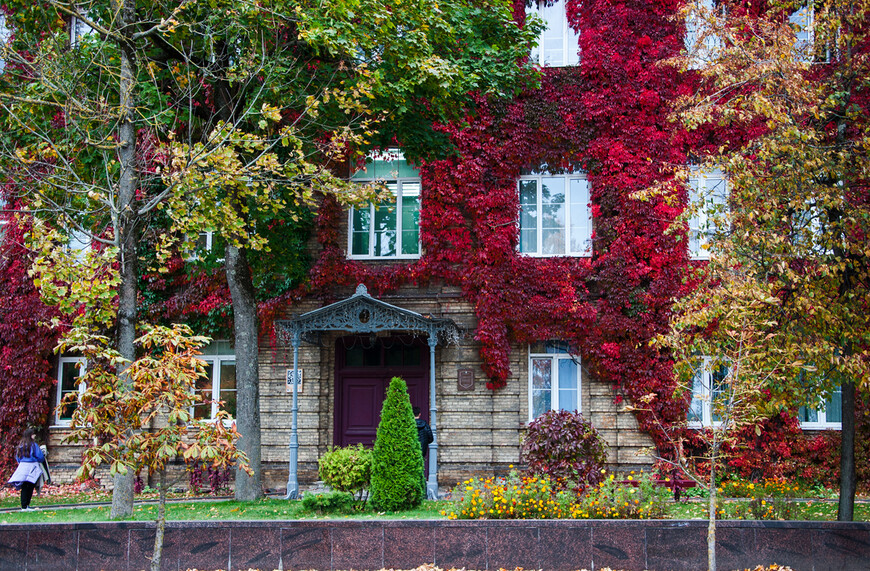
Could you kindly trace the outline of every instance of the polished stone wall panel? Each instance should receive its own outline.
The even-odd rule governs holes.
[[[162,569],[175,571],[190,569],[316,569],[322,571],[345,569],[411,569],[430,562],[443,568],[490,569],[530,568],[559,571],[564,570],[612,568],[626,570],[674,571],[706,568],[706,521],[454,521],[434,520],[412,521],[320,521],[277,521],[171,522],[167,523]],[[723,521],[717,525],[717,568],[721,570],[752,568],[773,563],[790,564],[795,570],[862,571],[870,570],[870,522],[777,522]],[[149,567],[155,531],[153,521],[67,524],[0,524],[0,569],[97,571],[107,569],[133,571]]]

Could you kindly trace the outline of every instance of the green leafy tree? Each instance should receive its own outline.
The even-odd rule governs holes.
[[[419,506],[425,496],[425,484],[423,474],[423,459],[412,408],[407,391],[407,385],[403,379],[394,376],[390,383],[382,410],[372,457],[371,492],[371,503],[375,509],[383,511],[395,511],[409,509]]]
[[[382,2],[333,0],[312,5],[304,1],[252,5],[220,4],[220,8],[187,8],[177,22],[201,42],[190,43],[186,37],[175,49],[189,54],[182,63],[186,73],[211,87],[220,96],[197,107],[195,136],[175,139],[169,146],[170,164],[163,172],[165,185],[176,189],[169,206],[177,226],[192,235],[204,228],[213,228],[225,240],[225,270],[232,298],[238,391],[237,416],[244,447],[255,470],[253,482],[243,472],[236,475],[236,499],[254,499],[262,494],[259,478],[259,339],[255,272],[251,260],[267,255],[275,243],[266,232],[278,218],[297,228],[302,220],[295,214],[313,206],[318,193],[335,195],[345,204],[373,198],[375,189],[353,185],[335,174],[339,165],[359,158],[368,148],[400,141],[409,157],[449,153],[447,137],[433,130],[433,123],[458,118],[471,111],[478,96],[502,96],[520,90],[537,76],[529,67],[518,66],[539,28],[535,23],[520,29],[512,20],[510,5],[502,0],[402,3],[387,7]],[[212,61],[207,70],[197,69],[196,61]],[[190,157],[201,157],[190,170]]]
[[[250,500],[261,496],[257,301],[249,255],[271,249],[263,228],[274,230],[280,222],[295,226],[317,191],[339,193],[346,201],[368,196],[333,174],[349,154],[398,138],[413,156],[444,151],[445,137],[432,130],[432,122],[464,116],[479,96],[499,96],[519,89],[536,75],[519,64],[539,27],[517,27],[505,0],[402,3],[390,7],[378,2],[267,2],[124,0],[30,3],[14,0],[7,3],[14,42],[1,53],[8,66],[0,79],[2,172],[34,213],[50,222],[48,230],[110,246],[117,272],[116,311],[110,325],[118,351],[132,362],[138,310],[139,241],[169,197],[174,228],[167,237],[213,229],[224,238],[226,274],[233,304],[238,391],[237,423],[254,473],[237,472],[236,498]],[[117,477],[112,516],[128,515],[132,508],[132,480]],[[157,269],[173,244],[157,244]],[[38,251],[51,240],[40,235]]]
[[[64,442],[93,444],[86,448],[77,477],[90,478],[98,467],[108,463],[111,475],[145,473],[159,476],[159,508],[151,570],[160,570],[165,525],[166,483],[166,464],[179,457],[192,464],[207,463],[218,470],[234,464],[246,465],[246,459],[234,446],[239,436],[232,425],[226,427],[221,416],[212,423],[193,421],[192,406],[202,403],[202,396],[195,389],[197,379],[205,374],[205,362],[197,358],[198,349],[209,340],[203,337],[193,337],[190,329],[182,324],[171,327],[149,327],[135,343],[144,356],[129,364],[111,345],[107,338],[93,335],[85,328],[74,329],[59,348],[80,354],[88,360],[88,371],[79,382],[84,384],[84,392],[70,395],[70,404],[78,403],[71,420],[71,431]],[[124,370],[126,379],[119,376],[118,370]]]
[[[870,306],[870,250],[866,247],[870,228],[870,155],[868,27],[865,19],[870,7],[866,1],[825,0],[811,4],[774,1],[762,15],[749,4],[699,16],[707,21],[706,36],[717,35],[719,48],[708,52],[707,64],[697,70],[701,88],[680,102],[679,117],[690,130],[726,125],[743,125],[749,136],[733,137],[710,150],[706,163],[726,170],[729,182],[728,208],[718,211],[717,231],[710,244],[711,262],[700,277],[694,295],[698,308],[718,303],[722,285],[743,281],[742,309],[696,325],[726,331],[740,328],[743,318],[762,326],[768,342],[750,346],[744,373],[762,381],[771,405],[793,409],[802,404],[816,405],[842,386],[842,439],[839,520],[853,519],[855,488],[854,429],[856,391],[870,391]],[[698,62],[690,56],[681,62],[687,68]]]

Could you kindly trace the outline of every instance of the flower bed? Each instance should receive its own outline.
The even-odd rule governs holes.
[[[451,519],[645,519],[665,517],[667,504],[670,498],[670,490],[656,484],[656,480],[646,474],[630,474],[625,482],[611,474],[598,484],[577,492],[558,488],[545,476],[520,476],[515,470],[505,478],[468,479],[453,490],[454,503],[450,510],[445,510],[441,513]]]

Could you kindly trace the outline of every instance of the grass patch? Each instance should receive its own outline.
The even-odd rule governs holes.
[[[167,504],[167,520],[173,521],[190,520],[283,520],[306,519],[310,520],[343,519],[444,519],[439,512],[447,506],[447,502],[424,501],[422,507],[412,510],[392,513],[386,512],[375,512],[370,509],[357,513],[345,515],[318,515],[303,509],[300,501],[267,498],[256,502],[239,502],[231,500],[211,501],[192,501],[172,503]],[[65,509],[52,509],[50,506],[33,501],[32,507],[40,507],[39,511],[31,512],[16,511],[0,513],[0,523],[48,522],[52,523],[109,521],[110,506],[101,506]],[[133,516],[128,520],[137,521],[156,521],[158,505],[135,503]]]
[[[837,521],[838,505],[836,501],[829,501],[811,500],[809,501],[794,501],[790,503],[792,514],[790,521]],[[704,502],[679,502],[671,505],[669,511],[669,519],[707,519],[708,504]],[[863,502],[855,502],[854,521],[870,521],[870,505]],[[740,500],[734,499],[724,501],[726,511],[732,511],[728,507],[735,507],[738,502],[746,503],[750,500]],[[721,519],[734,519],[726,517]]]

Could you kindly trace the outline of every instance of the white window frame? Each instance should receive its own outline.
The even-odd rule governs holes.
[[[796,62],[813,63],[815,59],[814,7],[813,3],[810,2],[790,14],[788,20],[795,32],[795,38],[794,47]]]
[[[211,387],[211,395],[205,395],[208,400],[213,401],[207,404],[198,404],[190,411],[193,418],[195,414],[195,408],[202,407],[210,407],[208,417],[203,417],[195,419],[197,421],[206,421],[215,419],[220,406],[217,401],[221,400],[221,366],[232,364],[235,369],[236,363],[236,357],[234,353],[222,353],[213,355],[203,354],[196,357],[211,366],[211,376],[209,380]],[[237,393],[238,387],[236,384],[236,388],[230,391]],[[218,341],[219,344],[227,343]],[[232,416],[232,421],[237,417]],[[199,390],[198,387],[193,390]]]
[[[582,366],[579,356],[569,353],[564,343],[556,341],[549,341],[541,344],[544,348],[544,352],[536,351],[532,344],[528,348],[528,422],[535,420],[534,411],[534,398],[535,394],[534,381],[535,367],[534,360],[550,360],[551,385],[549,390],[551,398],[550,410],[558,410],[581,411],[583,379]],[[559,401],[562,391],[560,371],[560,361],[571,361],[575,364],[576,378],[573,382],[576,386],[576,403],[563,403]],[[570,390],[571,386],[564,389]]]
[[[580,61],[580,48],[579,41],[580,35],[569,25],[566,10],[565,2],[561,0],[555,0],[549,7],[539,0],[536,0],[528,12],[537,16],[546,23],[560,16],[558,25],[560,29],[556,30],[545,28],[538,39],[538,43],[531,51],[530,58],[531,62],[541,66],[562,67],[577,65]],[[561,49],[557,48],[548,50],[544,50],[544,42],[549,39],[557,42],[561,40]],[[548,53],[560,53],[558,59],[548,57]]]
[[[213,251],[215,244],[216,232],[209,230],[198,232],[196,241],[191,245],[189,241],[185,246],[187,262],[195,262],[202,259]],[[219,263],[224,263],[224,257],[222,256],[215,259]]]
[[[60,413],[60,406],[64,396],[69,393],[78,392],[79,401],[86,388],[84,382],[79,382],[76,391],[71,390],[63,392],[63,376],[64,364],[78,364],[79,371],[78,378],[83,377],[87,369],[87,360],[81,357],[59,357],[57,366],[56,377],[57,382],[54,415],[54,424],[57,426],[69,426],[72,420],[68,418],[61,418]]]
[[[831,398],[827,399],[823,402],[820,400],[817,406],[814,410],[816,414],[816,421],[805,421],[801,419],[800,410],[798,418],[802,429],[807,430],[823,430],[827,429],[842,430],[842,421],[829,421],[827,418],[827,406],[829,402],[833,404],[835,399],[840,401],[841,413],[842,416],[842,390],[839,388],[831,394]],[[807,407],[802,405],[801,410]]]
[[[694,371],[692,381],[692,399],[690,403],[690,409],[686,413],[690,415],[697,405],[701,410],[700,420],[694,419],[687,420],[688,428],[695,428],[716,427],[721,425],[721,420],[713,419],[713,409],[712,404],[715,397],[713,389],[714,381],[714,370],[725,366],[725,380],[728,376],[727,365],[723,364],[720,359],[714,359],[710,357],[702,357]]]
[[[79,46],[83,37],[96,33],[94,29],[80,18],[76,16],[71,16],[69,22],[69,33],[70,47],[74,49]],[[89,17],[86,11],[80,11],[80,13],[86,17]]]
[[[727,175],[720,169],[707,170],[696,167],[691,167],[689,175],[689,204],[694,210],[688,224],[688,250],[690,259],[701,260],[706,260],[710,258],[709,244],[711,236],[715,234],[718,230],[714,223],[717,216],[721,216],[723,209],[727,209],[729,190]],[[704,192],[700,191],[702,181]]]
[[[701,69],[716,59],[722,48],[722,38],[707,29],[710,23],[694,14],[690,14],[685,23],[686,33],[684,40],[684,46],[691,59],[689,69]],[[694,4],[703,13],[711,15],[718,11],[715,0],[695,0]],[[697,45],[698,38],[704,36],[702,45]]]
[[[6,18],[5,14],[0,13],[0,44],[7,44],[9,40],[11,35],[10,30],[6,26]],[[9,46],[0,47],[0,74],[2,74],[5,68],[5,59],[1,56],[3,56],[3,50]]]
[[[351,207],[348,212],[347,255],[349,259],[366,260],[392,260],[401,259],[412,260],[421,258],[422,244],[419,223],[420,213],[422,209],[422,185],[420,176],[397,176],[400,174],[392,171],[389,178],[375,176],[359,170],[352,178],[356,181],[367,183],[377,182],[393,189],[394,203],[387,205],[371,203],[361,207]],[[395,208],[395,227],[389,230],[395,232],[395,251],[391,254],[379,254],[376,250],[376,237],[378,233],[375,223],[377,211],[381,208]],[[416,230],[417,238],[415,253],[403,253],[403,217],[405,202],[409,200],[416,200],[417,204],[416,212],[417,222]],[[368,216],[368,252],[361,254],[354,254],[354,223],[355,213],[367,208]],[[405,161],[403,153],[397,149],[389,149],[383,153],[373,153],[367,158],[373,162]]]
[[[544,172],[539,174],[521,176],[517,184],[517,192],[520,203],[519,219],[517,223],[520,234],[517,247],[521,255],[539,258],[572,257],[588,257],[592,255],[592,210],[590,207],[591,191],[586,174],[557,175]],[[564,198],[564,223],[562,230],[565,239],[562,252],[550,253],[544,253],[543,196],[542,191],[545,179],[563,179]],[[522,192],[523,182],[533,181],[537,183],[535,193],[536,198],[535,207],[535,250],[523,251],[523,201]],[[571,181],[581,181],[585,187],[585,203],[571,203]],[[572,249],[571,233],[576,228],[580,228],[582,233],[580,240],[584,246],[580,249]],[[574,220],[575,215],[572,211],[574,205],[579,205],[582,210],[580,214],[581,221]]]

